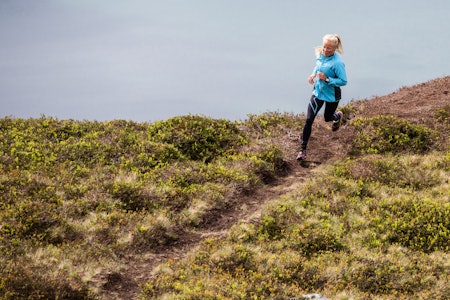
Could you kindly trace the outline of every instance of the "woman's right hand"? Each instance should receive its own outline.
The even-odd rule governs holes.
[[[314,78],[317,76],[315,74],[311,74],[308,78],[308,81],[310,84],[314,84]]]

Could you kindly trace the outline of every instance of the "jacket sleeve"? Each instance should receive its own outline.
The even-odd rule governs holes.
[[[331,77],[330,80],[329,84],[337,87],[344,86],[347,84],[347,78],[345,68],[345,64],[341,61],[335,65],[335,70],[334,70],[336,77]]]

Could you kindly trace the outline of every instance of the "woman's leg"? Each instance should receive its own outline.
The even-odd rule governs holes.
[[[333,102],[326,102],[325,107],[324,118],[326,122],[335,121],[339,119],[339,117],[337,113],[336,115],[336,110],[338,106],[339,102],[340,101],[337,101]]]
[[[336,131],[340,128],[342,121],[343,113],[339,111],[336,112],[337,106],[338,108],[339,101],[335,101],[337,102],[327,102],[326,104],[324,117],[326,122],[328,122],[333,121],[332,130],[332,131]]]
[[[303,130],[301,146],[301,150],[305,150],[307,146],[312,130],[312,125],[319,111],[323,105],[324,101],[318,99],[313,95],[311,98],[308,108],[307,113],[306,121]]]

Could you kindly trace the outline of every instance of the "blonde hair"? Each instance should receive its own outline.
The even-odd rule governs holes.
[[[343,53],[343,49],[341,39],[339,35],[337,34],[327,34],[322,38],[323,42],[327,41],[331,41],[335,46],[336,48],[335,52],[336,51],[341,54]],[[321,46],[315,47],[316,55],[318,58],[322,52],[323,47]]]

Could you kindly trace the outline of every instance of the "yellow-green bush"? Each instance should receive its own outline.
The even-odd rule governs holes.
[[[217,120],[205,117],[188,115],[189,116],[174,117],[164,121],[159,121],[151,125],[148,130],[149,138],[154,141],[172,144],[184,155],[193,160],[199,160],[208,162],[216,157],[229,152],[233,152],[237,146],[242,145],[246,143],[246,139],[235,124],[225,119]]]
[[[0,294],[3,299],[82,299],[96,299],[95,295],[89,290],[88,284],[84,282],[80,277],[61,269],[57,271],[50,269],[48,265],[35,265],[23,259],[21,260],[16,260],[14,264],[9,262],[0,261],[2,264],[0,271]]]
[[[425,156],[414,155],[394,156],[386,154],[387,155],[370,155],[350,160],[350,159],[342,161],[334,166],[335,174],[339,176],[343,176],[350,179],[359,180],[370,183],[376,182],[393,187],[410,188],[416,190],[427,188],[431,188],[436,185],[441,184],[442,176],[440,169],[438,165],[444,166],[449,163],[441,156],[435,156],[431,164]]]
[[[355,127],[356,136],[353,141],[351,153],[355,155],[368,154],[401,153],[425,153],[432,149],[437,135],[431,130],[421,125],[409,123],[408,121],[397,118],[393,116],[378,116],[370,118],[357,118],[350,123]]]
[[[437,115],[438,120],[445,124],[450,125],[450,105],[447,105],[442,108],[443,109],[438,110]]]
[[[273,112],[267,112],[259,115],[251,114],[248,115],[248,119],[243,122],[242,121],[242,125],[247,127],[250,129],[249,132],[258,137],[264,136],[273,137],[282,136],[291,131],[301,132],[304,122],[304,116],[287,113]]]
[[[372,212],[373,225],[375,229],[385,242],[392,244],[398,244],[411,249],[428,253],[435,251],[450,252],[450,202],[445,203],[443,199],[437,198],[438,199],[420,198],[411,196],[398,199],[391,199],[383,201],[377,210]]]

